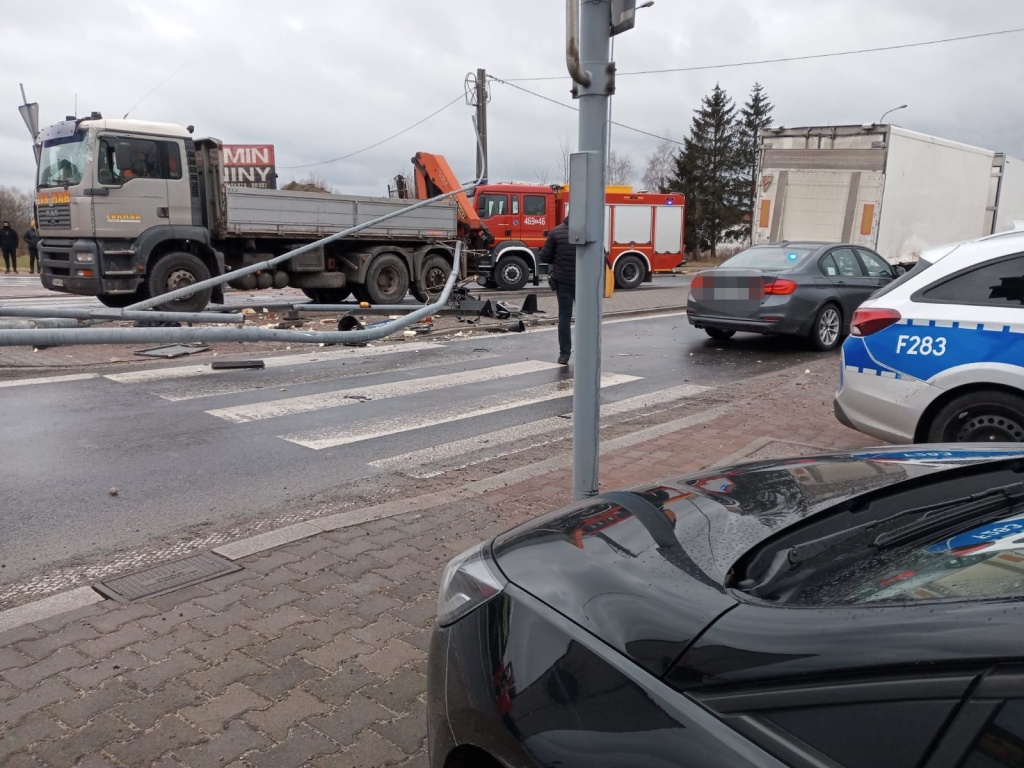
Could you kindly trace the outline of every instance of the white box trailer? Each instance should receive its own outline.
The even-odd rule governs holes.
[[[888,125],[774,128],[762,132],[759,181],[753,236],[754,243],[806,240],[858,243],[874,249],[892,263],[906,266],[916,261],[921,251],[929,247],[1012,228],[1013,218],[1024,218],[1024,167],[1021,162],[984,149]]]

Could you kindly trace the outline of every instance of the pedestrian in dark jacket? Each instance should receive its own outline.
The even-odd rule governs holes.
[[[18,274],[16,256],[16,252],[19,242],[19,238],[17,234],[10,226],[9,221],[4,221],[0,230],[0,251],[2,251],[6,273],[10,274],[12,265],[15,274]]]
[[[568,218],[551,230],[539,255],[540,262],[550,262],[550,274],[553,278],[559,309],[558,333],[559,351],[558,363],[564,365],[568,364],[572,349],[571,322],[575,297],[576,246],[569,242]]]
[[[36,227],[36,222],[32,219],[29,229],[24,233],[23,238],[28,249],[30,266],[30,274],[38,271],[38,244],[40,236]]]

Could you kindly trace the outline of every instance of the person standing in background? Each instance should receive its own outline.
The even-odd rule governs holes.
[[[38,243],[40,239],[35,220],[31,220],[28,230],[24,233],[23,238],[28,249],[29,257],[30,274],[34,273],[38,273]]]
[[[11,272],[13,267],[14,274],[18,274],[16,256],[16,252],[19,242],[18,234],[11,228],[8,221],[4,221],[0,227],[0,250],[3,256],[5,266],[5,270],[8,275]]]
[[[568,365],[572,349],[571,324],[575,295],[576,246],[569,242],[569,216],[550,232],[538,256],[539,262],[550,262],[549,284],[556,293],[559,311],[558,330],[559,353],[558,364]]]

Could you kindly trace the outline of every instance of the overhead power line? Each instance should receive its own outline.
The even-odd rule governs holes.
[[[1022,27],[919,42],[825,53],[728,63],[626,72],[616,72],[617,77],[701,71],[810,60],[857,55],[923,47],[1024,32],[1024,27]],[[559,76],[512,78],[506,82],[548,81],[567,79],[568,74]]]
[[[299,169],[319,166],[337,162],[350,158],[375,148],[408,132],[441,113],[463,99],[465,94],[460,92],[458,96],[440,108],[400,131],[364,148],[338,157],[318,162],[288,166],[280,166],[281,169]]]
[[[488,79],[515,89],[570,110],[578,112],[578,108],[572,106],[517,85],[513,82],[496,77],[492,75],[488,75]],[[612,125],[641,134],[677,145],[682,145],[683,142],[656,134],[615,121],[611,121]]]

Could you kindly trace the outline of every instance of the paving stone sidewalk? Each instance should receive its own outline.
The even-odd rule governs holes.
[[[512,525],[570,501],[571,470],[561,470],[467,500],[318,535],[240,560],[242,571],[159,597],[125,605],[106,601],[0,633],[0,765],[10,768],[110,767],[211,768],[425,766],[425,664],[440,572],[448,558]],[[774,376],[714,418],[602,457],[602,488],[622,487],[727,461],[863,447],[872,441],[839,425],[830,413],[836,361],[830,357]]]

